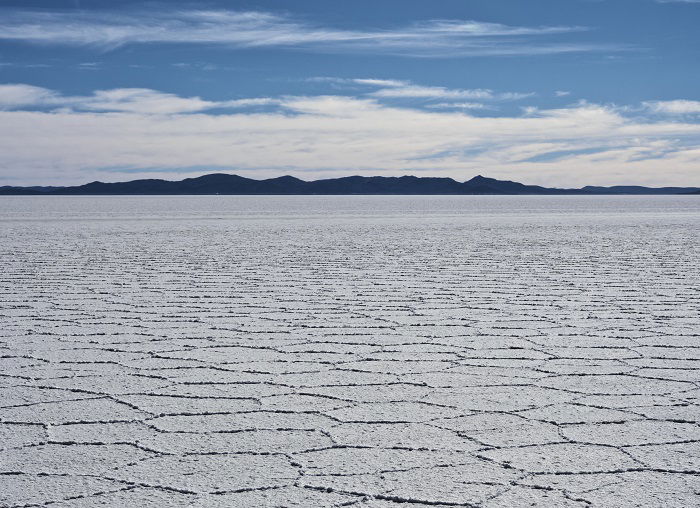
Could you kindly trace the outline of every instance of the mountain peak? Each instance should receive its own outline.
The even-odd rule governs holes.
[[[285,175],[283,176],[277,177],[269,179],[269,181],[286,182],[300,182],[304,181],[300,179],[290,175]]]

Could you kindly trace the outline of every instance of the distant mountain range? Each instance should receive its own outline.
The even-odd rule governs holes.
[[[0,195],[212,195],[217,194],[230,195],[430,195],[582,195],[635,194],[639,195],[658,194],[700,194],[700,187],[668,187],[654,188],[638,186],[618,186],[608,187],[588,186],[578,189],[550,188],[478,176],[462,183],[450,178],[404,176],[400,177],[372,177],[354,176],[312,181],[305,181],[289,176],[261,180],[257,180],[229,174],[210,174],[195,178],[189,178],[179,181],[170,181],[158,179],[145,179],[114,183],[94,182],[78,186],[60,187],[18,187],[6,186],[0,187]]]

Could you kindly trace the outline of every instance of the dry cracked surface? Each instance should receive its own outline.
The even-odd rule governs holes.
[[[429,506],[691,507],[700,504],[700,207],[688,212],[554,213],[546,210],[520,213],[302,215],[298,213],[215,217],[130,216],[120,219],[83,215],[35,218],[8,213],[0,223],[0,321],[0,506],[311,507],[403,508]]]

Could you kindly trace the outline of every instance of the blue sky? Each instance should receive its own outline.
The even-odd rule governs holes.
[[[700,2],[647,0],[383,0],[346,2],[323,0],[272,1],[152,2],[84,0],[0,1],[0,185],[81,183],[92,180],[113,181],[143,177],[178,178],[222,170],[256,178],[290,174],[307,179],[354,174],[449,176],[462,181],[478,174],[540,184],[566,186],[626,183],[700,185]]]

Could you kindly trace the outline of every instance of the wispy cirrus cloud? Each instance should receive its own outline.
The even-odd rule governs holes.
[[[458,89],[439,86],[424,86],[406,80],[363,78],[350,78],[316,77],[306,81],[331,83],[339,86],[348,85],[358,85],[375,89],[365,94],[372,97],[388,99],[415,99],[438,100],[471,100],[494,101],[508,101],[519,100],[534,96],[533,92],[496,92],[490,89]]]
[[[323,52],[356,52],[421,57],[537,55],[578,52],[620,50],[625,48],[615,44],[569,42],[550,37],[585,31],[583,26],[551,26],[525,27],[466,20],[431,20],[407,26],[372,30],[355,30],[321,26],[274,13],[250,11],[211,10],[145,11],[126,14],[115,12],[53,12],[4,9],[0,23],[0,39],[21,41],[39,44],[57,44],[79,46],[94,46],[108,49],[130,44],[161,43],[213,44],[237,48],[292,48]]]
[[[222,101],[209,101],[196,97],[183,97],[150,89],[140,88],[123,88],[107,90],[98,90],[87,96],[67,96],[48,89],[24,84],[0,84],[0,109],[10,110],[26,107],[47,108],[70,108],[84,111],[123,112],[149,114],[178,114],[199,112],[216,109],[243,108],[276,104],[277,100],[270,98],[251,98]]]
[[[407,83],[400,86],[382,88],[370,94],[376,97],[391,98],[419,98],[442,99],[493,99],[494,95],[491,90],[483,89],[450,89],[445,87],[433,86],[423,86]]]
[[[484,110],[495,109],[495,107],[487,105],[482,103],[470,102],[444,102],[440,103],[429,104],[427,107],[433,109],[451,109],[474,110]]]
[[[656,101],[644,102],[642,105],[652,112],[665,114],[676,115],[700,114],[700,101],[686,100],[674,100],[670,101]]]

